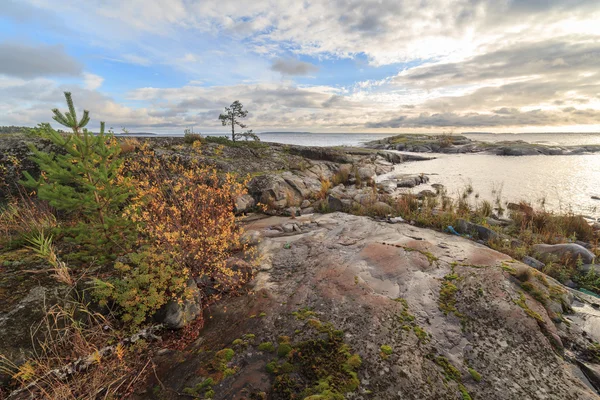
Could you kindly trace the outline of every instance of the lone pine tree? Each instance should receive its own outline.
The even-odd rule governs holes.
[[[236,141],[237,138],[241,137],[241,134],[235,133],[235,127],[236,125],[242,128],[246,128],[246,125],[240,122],[240,119],[244,118],[248,115],[248,111],[243,109],[243,105],[236,99],[229,107],[225,107],[225,113],[220,114],[218,118],[221,120],[223,126],[231,125],[231,137],[232,141]]]
[[[72,133],[59,133],[47,123],[39,125],[33,132],[39,136],[49,140],[61,150],[57,153],[40,151],[33,144],[30,148],[33,153],[32,159],[39,165],[41,173],[37,179],[25,171],[24,186],[35,190],[39,198],[48,201],[51,206],[71,217],[60,233],[65,235],[65,240],[77,245],[82,251],[79,255],[85,258],[103,259],[117,255],[127,242],[127,236],[131,234],[127,221],[121,217],[120,208],[130,195],[130,187],[120,173],[123,161],[119,156],[121,149],[112,134],[106,134],[104,121],[100,123],[100,132],[96,135],[85,128],[89,121],[89,111],[85,110],[82,117],[78,119],[70,92],[64,92],[69,111],[64,114],[57,109],[53,109],[53,119],[62,125],[71,129]]]

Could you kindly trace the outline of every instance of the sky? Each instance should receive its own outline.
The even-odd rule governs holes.
[[[366,132],[600,132],[600,2],[596,0],[283,0],[273,1],[205,0],[0,0],[0,125],[32,125],[51,121],[51,108],[64,108],[63,91],[71,91],[77,108],[89,109],[92,119],[88,127],[94,129],[101,120],[114,129],[178,134],[191,127],[200,132],[226,132],[217,117],[225,106],[239,99],[249,112],[246,124],[257,131]]]

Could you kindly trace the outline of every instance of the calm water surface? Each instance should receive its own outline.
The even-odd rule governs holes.
[[[396,166],[396,172],[410,174],[430,173],[430,184],[440,183],[446,186],[450,195],[458,195],[469,183],[473,186],[475,193],[479,193],[481,199],[494,200],[498,192],[503,200],[515,202],[525,200],[539,206],[544,198],[546,208],[555,211],[572,211],[600,219],[600,201],[591,199],[593,195],[600,196],[600,155],[546,156],[528,156],[514,157],[470,154],[458,155],[435,154],[436,160],[405,163]]]

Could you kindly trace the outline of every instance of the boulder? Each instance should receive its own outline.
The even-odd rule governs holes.
[[[197,371],[206,371],[213,363],[215,351],[231,347],[232,342],[250,331],[256,339],[237,347],[230,366],[236,372],[215,385],[214,400],[226,400],[248,388],[251,393],[263,392],[262,398],[290,398],[288,393],[282,396],[277,382],[286,379],[297,398],[304,397],[305,387],[316,387],[322,377],[334,373],[343,378],[347,369],[341,353],[359,354],[363,364],[355,372],[361,384],[357,392],[336,396],[356,399],[369,397],[375,399],[446,399],[465,398],[495,400],[520,399],[597,399],[595,391],[587,387],[571,369],[571,359],[578,357],[578,346],[569,346],[574,357],[560,356],[561,344],[586,343],[587,339],[582,332],[584,314],[576,309],[569,316],[569,330],[529,294],[508,274],[498,267],[511,258],[460,237],[404,224],[393,224],[343,213],[333,213],[314,218],[316,225],[293,237],[266,239],[261,248],[261,259],[268,260],[247,291],[242,291],[236,296],[228,296],[211,306],[211,318],[202,331],[203,353],[198,355],[198,343],[191,345],[185,358],[168,355],[157,361],[157,377],[171,393],[176,394],[205,380]],[[277,343],[279,337],[289,339],[292,349],[307,349],[300,358],[287,358],[291,372],[284,371],[266,372],[266,365],[274,357],[258,350],[260,343]],[[566,290],[549,277],[547,287],[533,279],[532,284],[552,303],[550,296]],[[460,371],[463,384],[444,378],[446,371]],[[470,378],[467,365],[484,378],[479,384]],[[309,345],[331,339],[325,352]],[[282,217],[274,217],[261,225],[282,225]],[[382,357],[380,347],[385,344],[393,351],[386,358]],[[315,364],[324,370],[314,375]],[[152,394],[153,380],[146,388]]]
[[[376,171],[374,166],[365,166],[358,168],[357,173],[358,177],[362,180],[367,181],[374,179],[376,176]]]
[[[510,224],[505,221],[499,220],[491,217],[487,217],[486,219],[485,217],[485,222],[490,226],[508,226],[506,225]]]
[[[302,208],[301,213],[303,215],[310,214],[314,213],[314,208],[312,207]]]
[[[354,201],[355,201],[364,206],[367,205],[371,204],[376,200],[376,196],[372,193],[359,193],[354,197]]]
[[[485,241],[493,240],[497,240],[501,239],[500,234],[484,226],[472,223],[463,219],[459,219],[456,224],[456,231],[462,234],[472,234]]]
[[[164,325],[170,329],[180,329],[200,316],[203,310],[201,297],[201,293],[196,283],[192,278],[187,283],[186,295],[184,299],[180,300],[174,299],[169,300],[154,316],[155,321]]]
[[[388,204],[384,202],[378,201],[374,204],[373,204],[372,208],[377,211],[377,213],[381,215],[384,214],[390,214],[394,211],[392,207]]]
[[[256,201],[255,200],[252,196],[248,194],[245,194],[235,199],[235,212],[237,213],[241,213],[249,211],[250,209],[256,205]]]
[[[280,175],[261,175],[253,178],[248,184],[248,192],[259,202],[267,205],[272,208],[281,209],[285,208],[288,204],[287,196],[294,193],[293,190]]]
[[[592,250],[593,248],[593,247],[589,242],[585,242],[577,240],[574,243],[579,245],[589,250]]]
[[[259,232],[255,230],[249,230],[245,232],[244,233],[240,239],[241,244],[246,244],[250,246],[254,246],[258,244],[260,242],[260,238],[261,236]]]
[[[327,205],[330,211],[341,211],[345,208],[344,204],[341,199],[332,195],[328,195],[327,200]]]
[[[422,199],[428,197],[436,197],[436,193],[430,190],[422,190],[417,194],[417,198]]]
[[[397,186],[398,187],[408,188],[412,188],[416,186],[421,184],[426,183],[429,181],[429,177],[428,177],[424,175],[417,175],[415,176],[410,176],[404,177],[398,181]]]
[[[543,244],[539,244],[532,246],[532,250],[538,255],[538,259],[543,262],[566,260],[570,261],[574,261],[581,257],[582,262],[585,264],[592,264],[595,258],[594,254],[585,248],[575,243],[568,243],[566,244],[557,244],[553,245]]]
[[[538,270],[542,270],[543,267],[545,267],[545,264],[538,260],[534,258],[529,256],[525,256],[522,260],[523,263]]]

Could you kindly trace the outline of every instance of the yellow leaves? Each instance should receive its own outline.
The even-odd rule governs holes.
[[[17,371],[12,377],[13,379],[22,382],[27,382],[33,379],[36,375],[36,371],[35,367],[31,361],[28,361],[23,364],[19,366]]]
[[[124,357],[125,353],[125,351],[124,346],[120,343],[118,343],[115,348],[115,355],[119,361],[122,361]]]
[[[102,359],[102,355],[96,350],[89,357],[91,362],[95,364],[100,364]]]

